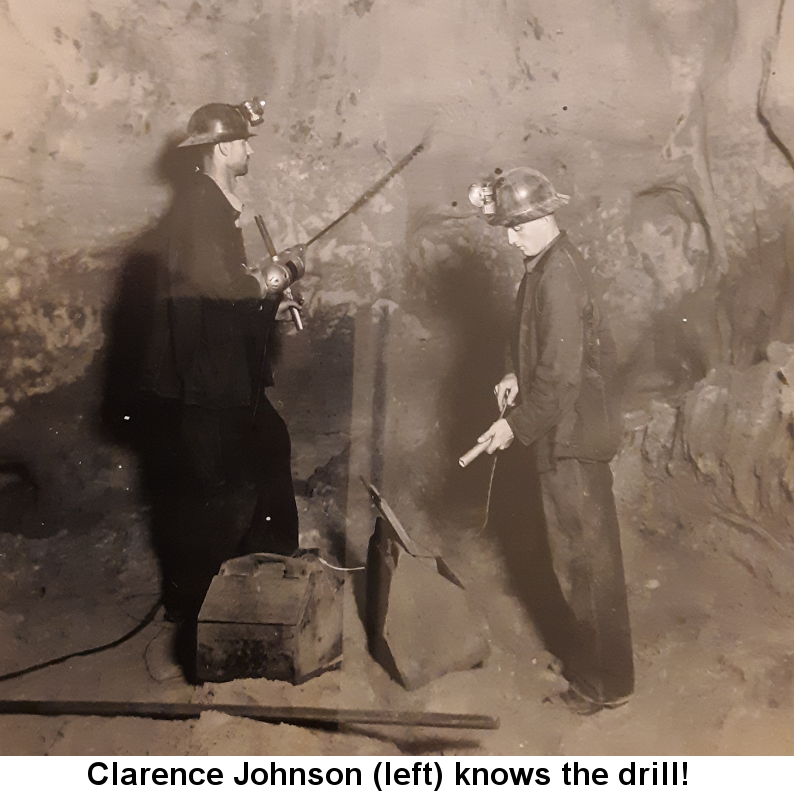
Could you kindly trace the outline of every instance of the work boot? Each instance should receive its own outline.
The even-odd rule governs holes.
[[[624,705],[628,702],[629,696],[613,701],[608,701],[598,702],[590,699],[584,695],[572,685],[569,689],[559,694],[558,698],[568,709],[582,716],[589,716],[597,713],[604,709],[614,709]]]
[[[166,621],[161,624],[160,629],[147,645],[144,655],[147,669],[151,677],[158,682],[164,682],[182,676],[182,669],[177,659],[176,642],[177,625]]]
[[[559,694],[559,699],[568,709],[577,714],[583,716],[588,716],[593,715],[601,711],[605,706],[591,701],[580,694],[571,688]]]

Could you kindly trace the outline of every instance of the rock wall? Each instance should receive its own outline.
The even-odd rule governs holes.
[[[696,548],[733,558],[780,596],[794,596],[794,510],[792,478],[794,407],[791,373],[794,368],[794,346],[774,341],[767,349],[767,359],[752,366],[715,368],[679,401],[654,399],[625,415],[624,436],[620,454],[613,462],[616,490],[624,528],[645,537],[689,542]],[[624,537],[630,561],[640,544],[635,533]]]
[[[688,395],[683,411],[683,440],[687,454],[699,474],[713,482],[723,507],[738,509],[747,518],[780,517],[794,526],[794,466],[791,459],[794,454],[794,388],[794,347],[775,342],[768,347],[767,360],[744,370],[728,369],[714,371]]]
[[[427,149],[369,205],[313,247],[304,289],[308,320],[348,367],[355,336],[334,334],[385,307],[390,321],[379,378],[387,421],[377,427],[384,484],[407,485],[406,512],[434,512],[458,497],[464,504],[487,483],[484,467],[458,474],[456,457],[493,418],[491,386],[499,375],[501,340],[521,263],[500,235],[470,216],[465,190],[471,181],[496,169],[532,163],[574,198],[560,220],[603,276],[627,383],[634,391],[689,389],[713,368],[757,362],[771,340],[794,341],[794,315],[784,298],[792,259],[786,236],[794,181],[788,141],[790,9],[779,0],[593,0],[585,14],[576,0],[508,0],[495,6],[469,0],[352,0],[211,1],[207,0],[77,0],[68,4],[3,0],[0,4],[0,95],[5,113],[0,128],[0,422],[16,449],[36,457],[21,439],[30,396],[54,396],[60,386],[85,383],[86,413],[95,413],[123,265],[169,203],[170,149],[196,107],[210,101],[238,102],[255,94],[267,99],[267,121],[257,131],[249,177],[244,181],[245,229],[250,256],[265,256],[251,217],[262,212],[279,247],[310,237],[422,139]],[[316,379],[316,405],[308,402],[298,375],[327,369],[287,335],[278,387],[296,436],[333,431],[306,422],[334,405]],[[0,441],[0,462],[18,456]],[[332,412],[337,426],[351,414]]]

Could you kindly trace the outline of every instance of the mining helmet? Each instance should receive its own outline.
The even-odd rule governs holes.
[[[570,197],[556,192],[551,183],[542,173],[528,167],[519,167],[510,170],[500,176],[494,181],[483,181],[473,184],[469,190],[469,198],[473,205],[482,208],[483,213],[489,224],[512,227],[549,215],[569,202]]]
[[[241,107],[218,103],[212,103],[203,106],[193,113],[188,123],[187,129],[188,137],[177,146],[181,147],[228,142],[243,139],[247,139],[255,135],[249,130],[249,120],[244,113]]]

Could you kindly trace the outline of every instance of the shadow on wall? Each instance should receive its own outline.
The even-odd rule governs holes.
[[[77,312],[75,318],[81,318],[83,301],[87,306],[86,315],[107,296],[111,297],[102,311],[104,345],[78,379],[66,380],[52,389],[17,400],[12,417],[4,422],[0,454],[0,514],[6,523],[0,531],[45,537],[64,529],[86,529],[100,522],[110,507],[118,507],[119,501],[135,484],[126,467],[127,461],[112,444],[121,444],[134,449],[139,443],[140,423],[143,418],[139,392],[141,369],[154,315],[156,276],[163,249],[163,223],[137,237],[121,254],[117,248],[90,253],[80,253],[63,262],[57,262],[57,253],[52,254],[53,271],[69,282]],[[174,142],[166,142],[157,166],[160,178],[174,185],[195,165],[174,148]],[[56,352],[62,362],[75,355],[67,343]],[[55,315],[40,297],[43,319]],[[110,290],[111,264],[118,273],[114,292]]]
[[[693,193],[686,186],[663,185],[638,193],[626,222],[626,241],[633,265],[649,277],[653,286],[645,324],[638,325],[623,365],[623,376],[630,390],[658,390],[670,395],[687,391],[717,366],[748,367],[766,359],[767,346],[773,341],[794,342],[794,307],[789,300],[794,278],[794,225],[786,219],[779,234],[769,241],[761,230],[756,230],[757,243],[741,261],[734,262],[728,275],[717,274],[710,227]],[[633,322],[613,313],[616,337],[632,338],[620,325],[631,326]]]
[[[726,306],[732,322],[731,353],[731,364],[740,368],[754,365],[767,359],[767,348],[773,342],[794,343],[794,303],[790,300],[794,289],[794,223],[787,221],[779,235],[771,241],[763,241],[759,232],[757,244],[737,266],[738,277],[726,292]]]
[[[466,521],[473,512],[481,512],[485,502],[492,460],[484,455],[464,470],[457,464],[458,457],[475,444],[477,438],[498,416],[493,387],[504,374],[505,344],[512,316],[513,302],[508,285],[512,283],[508,266],[500,261],[496,250],[488,248],[486,235],[474,227],[482,222],[462,216],[422,213],[420,223],[408,231],[408,248],[416,301],[425,303],[423,313],[433,316],[433,328],[440,330],[443,354],[439,354],[440,372],[437,417],[437,442],[440,453],[440,472],[433,491],[428,493],[428,511],[452,520]]]
[[[172,499],[179,474],[177,445],[181,413],[177,402],[148,395],[141,390],[150,342],[160,325],[167,323],[162,282],[166,269],[170,210],[154,226],[144,231],[124,249],[113,302],[108,315],[101,425],[103,434],[113,443],[132,450],[138,458],[141,498],[151,509],[151,534],[156,549],[162,558],[164,543],[175,526],[176,504]],[[197,167],[195,149],[179,150],[175,139],[166,141],[157,164],[157,175],[172,187],[172,193]]]
[[[144,417],[141,411],[141,385],[145,359],[157,315],[158,280],[167,259],[169,211],[153,227],[147,229],[125,247],[106,327],[107,350],[105,360],[105,376],[102,421],[103,430],[114,442],[133,446],[138,443]],[[178,149],[175,136],[165,143],[157,162],[156,173],[160,180],[168,184],[173,192],[197,166],[195,153],[190,149]]]
[[[626,222],[626,238],[629,256],[635,268],[650,278],[651,292],[647,297],[646,320],[634,334],[634,341],[628,344],[622,375],[628,390],[658,390],[667,393],[688,390],[712,368],[725,361],[724,326],[719,320],[724,313],[719,294],[720,280],[714,265],[714,247],[708,222],[692,191],[686,186],[664,185],[650,188],[636,195]],[[628,327],[632,322],[616,311],[612,313],[613,333],[617,339],[632,340]]]

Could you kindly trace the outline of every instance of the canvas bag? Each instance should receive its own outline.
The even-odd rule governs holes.
[[[395,680],[408,690],[413,690],[450,672],[470,669],[484,663],[490,653],[487,624],[482,616],[470,605],[469,596],[461,582],[440,556],[434,555],[411,539],[391,509],[375,488],[365,482],[365,486],[381,514],[369,543],[366,570],[367,588],[365,622],[370,650],[373,657]]]

